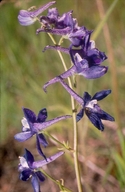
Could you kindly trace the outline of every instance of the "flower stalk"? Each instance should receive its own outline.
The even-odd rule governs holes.
[[[76,114],[77,113],[73,112],[73,119],[74,133],[74,163],[76,176],[78,189],[79,192],[82,192],[82,186],[81,182],[80,171],[78,157],[78,131],[76,121]]]
[[[78,191],[81,192],[82,192],[82,187],[80,175],[79,165],[78,156],[78,131],[76,121],[76,113],[74,112],[75,110],[75,102],[73,97],[71,95],[71,103],[73,120],[74,137],[74,148],[73,146],[74,152],[74,164],[76,177],[77,181]],[[65,71],[67,71],[67,68],[64,60],[60,51],[57,50],[58,53],[62,63]],[[68,83],[70,88],[72,89],[73,87],[71,81],[71,80],[68,76]],[[54,39],[50,33],[48,33],[49,36],[54,44],[56,44],[55,40]]]

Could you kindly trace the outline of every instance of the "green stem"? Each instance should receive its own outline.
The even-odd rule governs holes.
[[[73,149],[67,144],[69,143],[63,143],[58,140],[50,134],[48,132],[44,132],[44,134],[50,138],[63,147],[61,150],[65,150],[64,149],[69,151],[73,151]],[[59,147],[58,149],[60,149]]]
[[[76,176],[78,189],[78,192],[82,192],[82,187],[80,173],[79,167],[78,156],[78,131],[76,123],[76,114],[73,112],[73,120],[74,134],[74,163]],[[66,72],[67,70],[67,68],[63,58],[61,52],[57,50],[57,51],[62,62],[63,66],[65,70]],[[73,110],[74,111],[75,107],[75,102],[73,97],[71,95],[71,100],[72,112]],[[71,89],[73,89],[71,81],[71,80],[68,76],[68,83]],[[51,34],[48,33],[49,36],[54,44],[56,44],[55,40],[54,39]]]
[[[63,147],[65,148],[65,145],[59,141],[50,134],[48,132],[44,132],[44,134],[51,138],[53,139],[51,140],[53,140],[59,144]]]
[[[63,181],[62,179],[62,184],[60,181],[56,180],[45,172],[43,169],[39,168],[39,172],[40,171],[48,178],[56,184],[58,185],[61,191],[70,192],[72,191],[67,188],[65,186],[64,188]]]
[[[67,70],[67,68],[62,56],[61,52],[57,50],[58,53],[62,63],[65,70],[66,72]],[[56,45],[56,42],[50,33],[48,33],[49,36],[54,44]],[[69,85],[73,86],[71,84],[71,81],[69,77],[68,80]],[[69,82],[70,82],[70,83],[69,84]]]
[[[75,168],[77,183],[78,187],[78,191],[81,192],[82,192],[82,187],[80,173],[79,167],[78,154],[78,130],[76,124],[76,117],[75,113],[73,113],[73,117],[74,131],[74,158]]]

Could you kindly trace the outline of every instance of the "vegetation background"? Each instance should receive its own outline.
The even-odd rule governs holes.
[[[1,73],[1,109],[0,146],[0,192],[21,192],[23,191],[28,192],[32,190],[30,183],[19,181],[17,168],[18,164],[18,156],[24,154],[24,148],[32,149],[32,153],[36,155],[36,160],[38,155],[35,149],[35,138],[23,143],[19,143],[13,139],[14,134],[21,130],[21,120],[23,116],[22,107],[26,107],[38,113],[40,109],[46,107],[48,111],[48,119],[65,114],[72,114],[71,107],[70,96],[62,87],[59,83],[53,85],[48,88],[48,92],[46,95],[42,89],[43,84],[52,78],[62,73],[64,70],[58,55],[56,51],[49,50],[42,54],[42,51],[45,46],[52,43],[47,34],[42,33],[36,36],[36,30],[39,26],[38,22],[30,26],[24,27],[19,24],[17,19],[18,13],[20,9],[27,9],[34,5],[38,7],[48,2],[48,0],[4,0],[0,2],[0,22],[1,26],[0,35],[1,50],[0,51]],[[61,14],[73,9],[73,17],[77,17],[79,25],[83,25],[89,29],[95,31],[93,37],[96,41],[97,48],[105,52],[109,58],[103,63],[109,67],[109,71],[105,76],[95,80],[87,80],[83,77],[79,76],[76,77],[77,83],[77,91],[81,96],[85,90],[92,94],[104,89],[112,89],[112,94],[104,100],[100,102],[101,107],[116,118],[116,123],[105,122],[105,129],[103,133],[99,132],[95,127],[91,125],[85,117],[78,123],[79,135],[79,145],[80,155],[79,159],[80,163],[83,187],[83,191],[88,192],[118,192],[125,191],[125,99],[125,8],[125,0],[118,0],[113,10],[108,17],[106,23],[101,30],[99,34],[96,34],[100,21],[104,18],[107,12],[114,1],[112,0],[56,0],[56,6]],[[68,154],[44,168],[45,170],[56,179],[64,178],[64,184],[73,191],[77,192],[74,168],[71,154]],[[73,147],[73,141],[72,120],[65,120],[47,129],[50,133],[61,141],[69,142],[69,146]],[[52,182],[47,179],[41,186],[42,191],[47,192],[49,191],[54,192],[60,190]],[[44,153],[51,156],[60,146],[49,139],[49,146]],[[68,56],[63,54],[68,68],[71,64]],[[69,42],[64,40],[64,46],[68,46]],[[55,37],[58,43],[59,38]]]

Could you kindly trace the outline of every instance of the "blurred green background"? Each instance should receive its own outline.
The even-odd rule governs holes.
[[[53,45],[49,37],[43,33],[36,35],[36,29],[39,28],[39,23],[25,27],[20,25],[17,19],[18,13],[20,9],[27,9],[34,5],[38,7],[43,4],[49,1],[45,0],[43,1],[38,0],[34,1],[33,0],[5,1],[3,0],[0,5],[0,17],[1,23],[0,37],[1,49],[0,53],[1,71],[1,116],[0,139],[1,146],[8,142],[8,139],[21,130],[21,120],[23,116],[22,107],[26,107],[38,113],[40,109],[46,107],[48,111],[48,120],[57,116],[72,113],[71,107],[70,96],[62,87],[59,83],[53,85],[49,87],[46,95],[42,89],[43,84],[52,78],[62,73],[64,70],[59,57],[56,51],[49,50],[44,53],[42,53],[43,48],[49,44]],[[85,158],[90,160],[102,169],[105,173],[100,185],[102,184],[104,191],[112,191],[105,187],[109,177],[110,176],[114,177],[114,181],[118,181],[118,186],[115,186],[116,182],[112,183],[115,188],[111,187],[115,191],[124,191],[125,183],[125,106],[124,107],[125,99],[125,0],[118,0],[107,21],[107,26],[104,27],[96,38],[96,45],[98,49],[105,52],[109,59],[108,59],[103,63],[109,67],[109,71],[104,77],[92,81],[80,76],[76,76],[77,86],[77,91],[81,96],[85,90],[93,95],[94,93],[104,89],[112,89],[112,94],[104,100],[100,102],[100,106],[106,111],[116,118],[116,122],[114,123],[106,124],[104,133],[101,133],[88,122],[86,118],[83,118],[81,122],[78,123],[79,135],[79,148],[81,153]],[[113,0],[106,0],[57,0],[56,5],[60,14],[73,9],[73,17],[77,17],[79,25],[83,25],[90,30],[96,31],[98,25],[102,19],[104,10],[104,16],[113,2]],[[73,145],[72,121],[68,120],[59,123],[48,130],[55,135],[61,136],[62,140],[67,141],[67,139],[72,147]],[[71,64],[68,56],[64,54],[63,55],[68,68]],[[80,169],[84,172],[85,177],[87,178],[87,164]],[[86,186],[86,191],[94,191],[91,185]],[[63,44],[65,46],[69,46],[69,42],[65,40]],[[59,41],[59,37],[55,37],[56,40]]]

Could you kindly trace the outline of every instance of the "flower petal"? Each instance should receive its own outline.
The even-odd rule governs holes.
[[[42,150],[40,146],[39,136],[40,135],[36,134],[36,141],[37,149],[39,153],[42,157],[44,157],[45,160],[46,158],[46,157]]]
[[[41,132],[40,134],[38,134],[39,141],[44,147],[48,146],[48,144],[45,137]]]
[[[72,12],[74,11],[70,11],[66,13],[65,13],[60,17],[58,17],[58,23],[56,24],[58,28],[62,29],[66,26],[68,26],[72,29],[71,30],[73,29],[74,21],[72,17]]]
[[[102,90],[104,91],[97,92],[92,98],[92,100],[96,99],[98,101],[103,99],[108,96],[111,92],[111,90]]]
[[[22,120],[21,119],[22,126],[23,124],[22,128],[22,132],[25,132],[30,131],[30,127],[26,118],[24,116]]]
[[[34,161],[34,157],[33,156],[29,150],[25,149],[25,152],[24,157],[26,160],[29,166],[30,167],[31,167]]]
[[[24,169],[29,169],[29,166],[25,157],[24,156],[20,156],[22,157],[19,157],[20,162],[18,168],[18,169],[21,173]]]
[[[44,122],[47,118],[47,112],[46,108],[42,108],[44,109],[40,110],[36,121],[39,123],[40,123]]]
[[[84,92],[83,96],[84,106],[90,101],[91,101],[91,96],[88,92]]]
[[[20,10],[18,17],[19,23],[24,26],[27,26],[32,24],[37,20],[37,16],[43,12],[45,10],[55,3],[55,1],[51,1],[53,2],[50,2],[41,7],[36,10],[32,11],[22,10]]]
[[[28,121],[28,123],[31,122],[32,123],[36,122],[36,117],[35,113],[31,110],[27,108],[23,108],[23,111],[25,116]]]
[[[27,26],[33,24],[37,19],[36,18],[32,18],[29,13],[29,11],[24,10],[20,10],[18,17],[19,23],[23,26]]]
[[[94,79],[98,78],[102,76],[107,72],[108,68],[109,67],[101,66],[92,66],[92,67],[84,69],[78,74],[81,75],[88,79]]]
[[[80,26],[78,30],[78,28],[69,33],[69,39],[74,47],[78,47],[82,45],[83,44],[83,40],[86,34],[86,29],[83,25],[81,28]]]
[[[87,52],[88,49],[91,48],[90,37],[93,31],[88,31],[86,34],[86,35],[83,41],[82,47],[85,53],[86,52]]]
[[[99,118],[97,113],[95,113],[91,112],[89,108],[86,108],[85,111],[86,114],[89,119],[93,125],[97,128],[102,131],[104,130],[104,125],[102,123],[100,118]]]
[[[46,179],[45,178],[42,173],[41,171],[37,171],[36,174],[40,181],[42,182]]]
[[[27,140],[33,136],[33,132],[32,134],[31,131],[27,131],[29,132],[25,132],[17,133],[14,137],[15,139],[21,142],[22,142]]]
[[[20,180],[26,181],[30,178],[31,174],[32,174],[30,169],[26,169],[22,171],[19,176]]]
[[[77,36],[78,39],[82,39],[86,36],[86,32],[87,32],[85,27],[83,26],[81,27],[77,27],[77,29],[76,29],[72,32],[70,33],[69,38],[76,38]],[[75,45],[74,44],[74,46],[75,46]],[[79,44],[79,46],[80,46],[80,45]]]
[[[34,190],[34,192],[40,192],[40,186],[39,181],[36,174],[34,173],[32,176],[31,182]]]
[[[78,114],[76,116],[76,120],[77,122],[80,121],[84,114],[84,109],[82,108]]]
[[[88,63],[86,59],[82,59],[81,57],[77,52],[75,55],[74,61],[75,59],[76,73],[81,74],[82,71],[88,69],[89,67]]]
[[[40,18],[40,22],[41,22],[48,27],[50,25],[48,24],[53,24],[57,23],[59,15],[57,8],[50,8],[52,9],[48,9],[48,13],[47,16],[41,16]]]
[[[85,57],[87,60],[90,66],[96,65],[100,65],[103,61],[107,59],[107,57],[104,52],[99,51],[98,49],[94,48],[95,49],[88,50],[86,54],[86,57]]]
[[[101,110],[100,114],[99,112],[98,114],[99,118],[103,120],[115,121],[115,120],[112,116],[105,112],[106,111]]]

